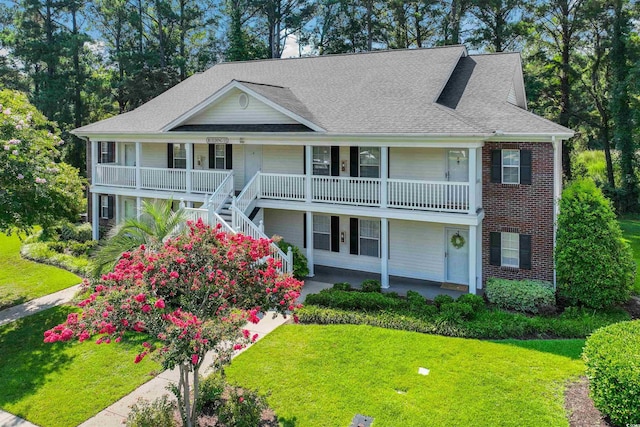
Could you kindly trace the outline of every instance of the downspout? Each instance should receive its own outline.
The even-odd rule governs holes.
[[[559,202],[561,194],[562,182],[562,174],[561,163],[557,160],[562,158],[562,142],[558,143],[555,136],[552,136],[552,142],[554,153],[553,163],[554,177],[554,188],[553,201],[554,205],[553,212],[553,280],[554,292],[557,287],[555,255],[557,232],[557,222],[559,211]]]

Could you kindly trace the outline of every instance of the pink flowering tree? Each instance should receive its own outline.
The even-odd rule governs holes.
[[[60,162],[58,149],[62,142],[53,123],[49,122],[38,110],[29,103],[25,94],[9,90],[0,90],[0,172],[0,232],[10,232],[15,229],[27,232],[36,224],[45,228],[61,219],[75,220],[82,209],[83,199],[83,181],[79,176],[78,170],[66,164]]]
[[[143,246],[131,252],[124,253],[114,270],[93,283],[85,283],[89,297],[79,304],[83,312],[70,314],[66,322],[45,332],[45,342],[67,341],[74,339],[85,341],[96,335],[98,343],[119,342],[127,337],[125,332],[134,331],[149,335],[136,358],[136,364],[149,354],[155,355],[165,369],[179,367],[180,379],[174,390],[178,398],[178,405],[185,425],[192,426],[196,424],[199,392],[198,374],[206,352],[214,351],[214,366],[220,368],[229,363],[233,353],[258,338],[245,329],[247,322],[257,323],[267,310],[294,315],[302,283],[290,276],[278,274],[276,261],[269,256],[269,239],[255,240],[242,234],[232,235],[199,222],[188,224],[188,233],[168,241],[160,251],[150,251]]]

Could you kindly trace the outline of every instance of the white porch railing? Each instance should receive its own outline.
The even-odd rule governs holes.
[[[215,191],[221,184],[231,173],[231,171],[223,170],[191,170],[191,176],[192,192],[205,193]]]
[[[376,178],[330,177],[332,176],[312,176],[312,200],[315,201],[359,205],[367,205],[376,206],[380,204],[380,179]]]
[[[242,192],[237,196],[235,205],[242,213],[246,212],[253,201],[259,197],[260,193],[260,177],[261,173],[257,172],[245,186]]]
[[[206,204],[209,208],[215,212],[219,212],[220,209],[229,196],[233,194],[234,188],[233,172],[231,170],[224,179],[219,185],[216,190],[207,201]]]
[[[96,175],[93,179],[94,184],[99,185],[111,185],[123,187],[134,188],[136,187],[136,168],[131,166],[123,166],[112,164],[98,164],[96,168]]]
[[[274,174],[268,173],[259,173],[260,181],[260,198],[270,198],[284,200],[290,200],[305,201],[305,183],[306,177],[302,175]]]
[[[388,207],[395,207],[453,212],[464,212],[468,211],[469,190],[469,184],[465,182],[447,182],[417,181],[394,179],[388,179]]]
[[[211,211],[211,210],[199,208],[191,208],[183,207],[187,221],[191,220],[192,221],[196,222],[200,219],[205,223],[215,228],[219,224],[221,225],[223,230],[227,232],[236,233],[227,222],[216,213]]]
[[[144,189],[163,190],[171,190],[186,191],[186,170],[182,169],[152,168],[144,167],[141,170],[141,182],[140,187]]]

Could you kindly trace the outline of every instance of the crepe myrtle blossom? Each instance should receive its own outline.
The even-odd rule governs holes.
[[[134,361],[140,364],[148,354],[160,361],[165,369],[180,368],[180,380],[177,386],[179,407],[185,425],[193,426],[196,422],[199,393],[198,373],[206,352],[214,351],[214,366],[219,368],[229,363],[234,351],[245,347],[258,338],[257,334],[252,335],[245,327],[248,322],[258,323],[265,312],[272,310],[286,316],[293,314],[300,306],[297,301],[303,283],[291,276],[279,273],[280,262],[270,256],[270,240],[223,232],[219,226],[212,228],[200,221],[188,223],[188,233],[169,240],[156,252],[148,250],[144,246],[124,254],[113,270],[92,283],[85,281],[83,285],[87,297],[79,303],[83,313],[68,317],[67,321],[45,332],[45,342],[67,341],[74,339],[85,341],[95,336],[100,343],[117,342],[127,338],[126,331],[142,332],[150,337],[142,346]]]

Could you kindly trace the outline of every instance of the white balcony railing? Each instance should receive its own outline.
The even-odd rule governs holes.
[[[319,176],[312,176],[312,200],[314,201],[358,205],[365,205],[376,206],[380,204],[380,179],[376,178],[363,178],[341,177]]]
[[[261,197],[284,200],[290,200],[305,201],[305,181],[306,177],[303,175],[290,175],[278,174],[260,173],[260,179]]]
[[[408,180],[388,179],[388,206],[392,207],[441,211],[448,212],[455,212],[468,211],[469,189],[469,183],[454,182],[414,181]]]
[[[133,166],[124,166],[113,164],[100,164],[96,165],[93,183],[95,185],[170,191],[190,191],[196,193],[214,193],[232,171],[224,170],[191,170],[191,189],[187,189],[187,171],[183,169],[140,167],[140,182],[135,181],[137,168]]]

